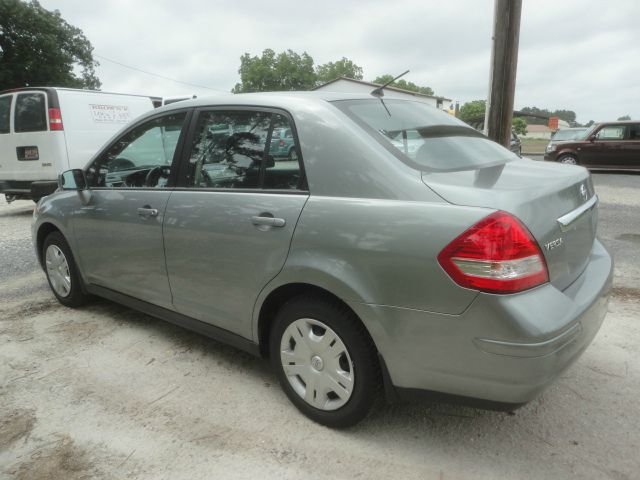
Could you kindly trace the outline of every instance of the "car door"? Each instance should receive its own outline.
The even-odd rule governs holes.
[[[622,168],[640,170],[640,123],[636,123],[627,125],[627,134],[623,143],[622,151],[624,155]]]
[[[173,308],[171,294],[167,277],[162,236],[162,227],[167,202],[171,194],[176,175],[174,158],[178,158],[183,136],[183,125],[187,124],[188,110],[161,114],[131,127],[98,155],[88,168],[86,174],[89,187],[88,201],[79,208],[73,219],[77,250],[82,269],[88,282],[167,308]]]
[[[291,118],[283,112],[266,109],[232,109],[228,108],[200,110],[192,123],[193,132],[181,171],[182,185],[172,195],[167,206],[164,228],[164,239],[167,267],[175,307],[178,312],[238,334],[250,338],[253,306],[260,291],[280,270],[285,262],[295,226],[308,196],[298,145],[295,141],[296,154],[293,159],[269,154],[272,131],[293,126]]]
[[[622,149],[625,133],[625,126],[616,124],[602,125],[584,144],[581,148],[580,157],[580,162],[586,166],[605,168],[619,168],[624,162],[623,158],[624,154]]]

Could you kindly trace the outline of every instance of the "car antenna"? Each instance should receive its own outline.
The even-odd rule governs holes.
[[[384,93],[383,90],[385,88],[395,81],[410,72],[407,69],[406,71],[384,84],[371,91],[371,95],[377,98],[379,98],[382,104],[390,117],[391,117],[391,114],[383,100]]]
[[[383,89],[390,85],[390,84],[394,82],[408,73],[409,73],[409,70],[406,70],[405,72],[401,74],[384,84],[371,91],[371,95],[375,97],[380,98],[384,96],[384,94]]]

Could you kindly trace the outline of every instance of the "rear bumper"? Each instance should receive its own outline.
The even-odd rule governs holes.
[[[367,326],[386,365],[390,383],[402,393],[409,393],[413,396],[420,391],[480,400],[490,404],[518,406],[533,399],[566,368],[574,362],[592,341],[599,329],[606,313],[612,279],[613,264],[610,255],[596,239],[589,263],[581,276],[562,292],[549,284],[515,295],[498,295],[480,294],[462,315],[450,315],[386,306],[351,303],[352,307]]]
[[[34,181],[20,181],[0,180],[0,194],[11,195],[17,198],[30,199],[37,199],[49,195],[55,191],[58,186],[57,181],[48,180]]]

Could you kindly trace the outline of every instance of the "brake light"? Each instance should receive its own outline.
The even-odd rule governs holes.
[[[529,289],[548,281],[548,272],[546,262],[536,241],[526,227],[516,218],[505,212],[498,211],[483,219],[456,238],[438,254],[438,262],[454,281],[464,287],[491,293],[514,293]]]
[[[285,146],[285,141],[281,139],[279,142],[279,146],[281,147]]]
[[[49,126],[51,131],[60,131],[64,130],[61,114],[60,108],[51,108],[48,110],[49,114]]]

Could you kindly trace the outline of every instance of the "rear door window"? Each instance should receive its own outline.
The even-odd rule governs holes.
[[[15,110],[15,119],[14,128],[16,132],[34,132],[47,130],[46,101],[44,93],[22,93],[17,95]]]
[[[0,97],[0,134],[5,134],[10,132],[10,112],[13,95],[7,95]]]

